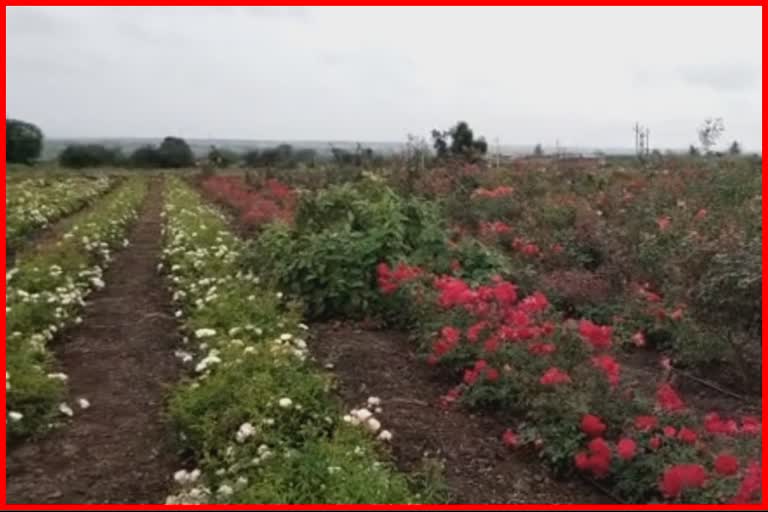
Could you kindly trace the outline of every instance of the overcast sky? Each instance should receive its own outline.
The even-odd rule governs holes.
[[[560,143],[567,146],[632,147],[632,124],[637,120],[651,127],[652,145],[668,148],[696,143],[696,129],[706,116],[724,117],[726,128],[723,142],[737,139],[750,149],[761,149],[762,19],[761,8],[307,8],[230,7],[140,8],[6,7],[7,115],[37,123],[49,137],[167,136],[266,139],[402,141],[407,133],[426,135],[432,127],[445,128],[462,118],[492,143],[498,138],[504,144]]]

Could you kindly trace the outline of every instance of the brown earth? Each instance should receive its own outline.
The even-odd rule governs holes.
[[[164,501],[178,462],[172,443],[172,432],[164,415],[168,387],[177,380],[179,369],[172,352],[177,340],[177,325],[169,311],[170,297],[157,271],[162,243],[161,233],[162,181],[154,179],[138,220],[130,235],[131,245],[119,253],[103,278],[108,286],[91,296],[81,325],[66,332],[53,346],[60,369],[69,376],[69,404],[76,413],[70,421],[42,438],[30,440],[7,450],[7,503],[160,503]],[[91,407],[81,411],[76,402],[80,396],[90,401]]]
[[[342,400],[350,409],[364,406],[369,396],[376,396],[382,400],[383,413],[377,415],[383,427],[393,433],[391,444],[393,456],[399,469],[408,472],[419,471],[425,458],[441,460],[444,468],[443,476],[453,503],[472,504],[545,504],[606,503],[608,499],[578,480],[566,482],[555,480],[540,462],[506,448],[499,439],[507,426],[489,415],[475,415],[459,408],[443,409],[437,402],[450,386],[418,358],[404,334],[392,331],[373,331],[338,323],[313,325],[309,347],[321,366],[333,365],[331,369],[338,380],[338,392]]]

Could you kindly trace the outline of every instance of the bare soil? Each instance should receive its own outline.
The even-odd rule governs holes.
[[[504,447],[499,438],[507,426],[488,414],[475,415],[460,408],[443,409],[438,400],[450,387],[436,372],[419,360],[406,336],[400,332],[365,330],[353,324],[314,324],[309,346],[321,366],[333,365],[331,370],[338,378],[338,393],[349,409],[364,406],[369,396],[381,397],[383,413],[377,415],[383,426],[394,434],[391,443],[392,453],[399,469],[406,472],[419,471],[425,458],[440,460],[444,467],[443,475],[453,502],[465,504],[543,504],[606,503],[609,499],[578,480],[566,482],[555,480],[539,461]]]
[[[81,325],[66,332],[53,347],[61,370],[69,376],[69,404],[76,413],[69,422],[46,436],[9,448],[7,459],[7,503],[162,503],[167,494],[178,459],[173,446],[171,429],[164,414],[168,387],[176,381],[180,371],[172,352],[178,341],[177,325],[170,313],[170,297],[156,270],[161,252],[161,216],[163,181],[155,179],[150,183],[150,191],[129,237],[131,245],[119,253],[104,276],[107,287],[91,296]],[[90,401],[91,407],[81,411],[76,402],[80,396]]]

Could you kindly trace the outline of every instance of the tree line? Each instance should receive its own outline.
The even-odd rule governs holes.
[[[261,149],[250,149],[241,153],[229,149],[212,146],[204,159],[207,164],[219,168],[232,166],[289,168],[300,166],[312,167],[321,162],[331,162],[341,166],[370,167],[384,165],[384,157],[373,150],[360,144],[353,150],[330,146],[330,155],[319,155],[315,149],[295,148],[288,143]],[[170,136],[164,138],[159,145],[145,145],[136,149],[126,156],[120,148],[109,147],[99,144],[70,144],[58,156],[58,163],[63,167],[78,169],[92,167],[179,168],[196,166],[197,161],[191,147],[184,139]],[[433,153],[428,156],[435,161],[458,160],[474,163],[483,161],[488,151],[488,145],[484,136],[477,137],[466,121],[460,121],[446,130],[435,129],[431,132]],[[31,164],[38,160],[42,151],[44,134],[38,127],[31,123],[14,119],[6,119],[6,161],[10,163]],[[722,120],[708,120],[698,133],[706,153],[708,154],[723,130]],[[742,152],[739,143],[734,141],[727,152],[731,155],[738,155]],[[543,156],[542,144],[537,144],[534,150],[534,156]],[[699,156],[699,150],[692,145],[689,150],[690,156]]]

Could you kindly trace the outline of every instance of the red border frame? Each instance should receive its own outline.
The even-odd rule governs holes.
[[[552,510],[768,510],[768,498],[763,493],[763,503],[757,505],[552,505],[416,505],[197,505],[7,505],[6,482],[4,477],[0,483],[0,492],[3,510],[152,510],[160,508],[171,510],[355,510],[363,509],[372,510],[511,510],[547,509]],[[713,0],[695,1],[681,1],[665,3],[657,1],[637,2],[597,2],[566,0],[567,1],[534,3],[528,2],[482,2],[483,5],[580,6],[592,5],[605,6],[763,6],[763,1],[750,1],[731,4]],[[111,4],[89,1],[75,3],[63,1],[31,2],[5,1],[2,16],[2,32],[6,34],[6,6],[31,6],[104,5],[127,6],[180,5],[210,6],[210,2],[176,2],[164,4],[154,4],[146,2],[118,2]],[[324,2],[310,0],[305,2],[289,1],[272,2],[266,5],[294,6],[312,5],[362,5],[349,2]],[[384,2],[372,2],[366,5],[406,6],[411,5],[469,5],[455,0],[444,2],[418,2],[410,5],[400,1]],[[6,471],[6,425],[1,423],[0,430],[3,442],[0,448],[0,465],[4,476]],[[768,388],[766,381],[766,363],[768,359],[763,351],[762,389],[763,399]],[[767,306],[763,303],[762,336],[765,338],[768,322],[765,317]],[[0,387],[0,399],[5,409],[6,392],[4,387]],[[0,353],[0,363],[6,364],[5,345]],[[763,279],[762,298],[766,297],[768,286]],[[763,449],[762,466],[768,465],[768,457]],[[765,442],[766,420],[763,416],[762,435]],[[5,230],[6,216],[4,209],[0,221]],[[6,263],[5,241],[3,241],[2,262]],[[247,2],[231,2],[230,5],[254,5]],[[6,92],[7,69],[3,80],[3,91]],[[6,148],[3,144],[1,155],[5,163]],[[762,216],[764,237],[766,216],[764,210]],[[768,477],[763,473],[763,489],[768,481]],[[2,61],[6,68],[6,52],[3,50]],[[1,325],[5,335],[6,322],[4,316]],[[766,263],[766,253],[763,247],[762,264]],[[4,202],[6,192],[4,180],[2,198]],[[766,193],[766,186],[763,182],[762,193]],[[5,51],[6,40],[4,36],[3,47]],[[6,283],[4,274],[3,279],[4,288]],[[5,294],[2,301],[5,306]]]

